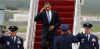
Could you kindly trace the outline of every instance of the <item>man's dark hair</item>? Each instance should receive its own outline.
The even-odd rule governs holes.
[[[44,2],[46,3],[43,5],[47,5],[51,6],[52,5],[48,2]]]

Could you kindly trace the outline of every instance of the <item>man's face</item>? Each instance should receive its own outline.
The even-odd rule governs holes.
[[[10,32],[11,34],[11,36],[15,37],[16,36],[16,32]]]
[[[51,7],[52,6],[48,5],[44,7],[46,7],[46,10],[51,10]]]
[[[86,34],[90,34],[91,30],[91,28],[85,28],[85,32]]]

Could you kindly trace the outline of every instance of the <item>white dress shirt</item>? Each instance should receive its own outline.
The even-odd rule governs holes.
[[[88,37],[88,41],[90,38],[90,34],[86,35]]]
[[[16,40],[16,36],[11,38],[14,40],[15,43]],[[15,39],[13,39],[13,38],[14,38]]]
[[[46,10],[47,17],[49,22],[50,22],[52,18],[52,14],[51,10],[47,11]],[[49,15],[48,13],[49,11]],[[49,16],[49,17],[48,18],[48,16]]]

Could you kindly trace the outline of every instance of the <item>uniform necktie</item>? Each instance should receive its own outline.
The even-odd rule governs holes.
[[[86,38],[87,36],[88,42],[89,40],[89,36],[87,34]]]
[[[15,41],[14,37],[13,36],[12,39],[14,43]]]

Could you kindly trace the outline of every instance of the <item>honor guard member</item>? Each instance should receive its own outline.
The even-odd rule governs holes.
[[[8,32],[4,31],[2,31],[2,36],[0,38],[0,49],[4,49],[5,48],[5,44],[3,44],[3,39],[7,37],[8,37]]]
[[[69,25],[67,24],[63,24],[61,25],[62,35],[61,36],[57,36],[54,40],[54,49],[72,49],[72,43],[73,43],[75,38],[74,37],[70,31],[69,29]]]
[[[85,33],[80,33],[75,37],[79,40],[77,41],[81,43],[80,44],[79,49],[99,49],[99,45],[97,36],[96,36],[92,34],[91,33],[92,29],[90,29],[94,26],[92,24],[86,23],[87,24],[83,24],[84,30],[85,28]]]
[[[4,45],[5,43],[5,48],[3,49],[24,49],[23,44],[23,39],[16,35],[18,28],[17,26],[11,26],[8,28],[10,32],[10,36],[3,38],[2,42],[3,42]]]

